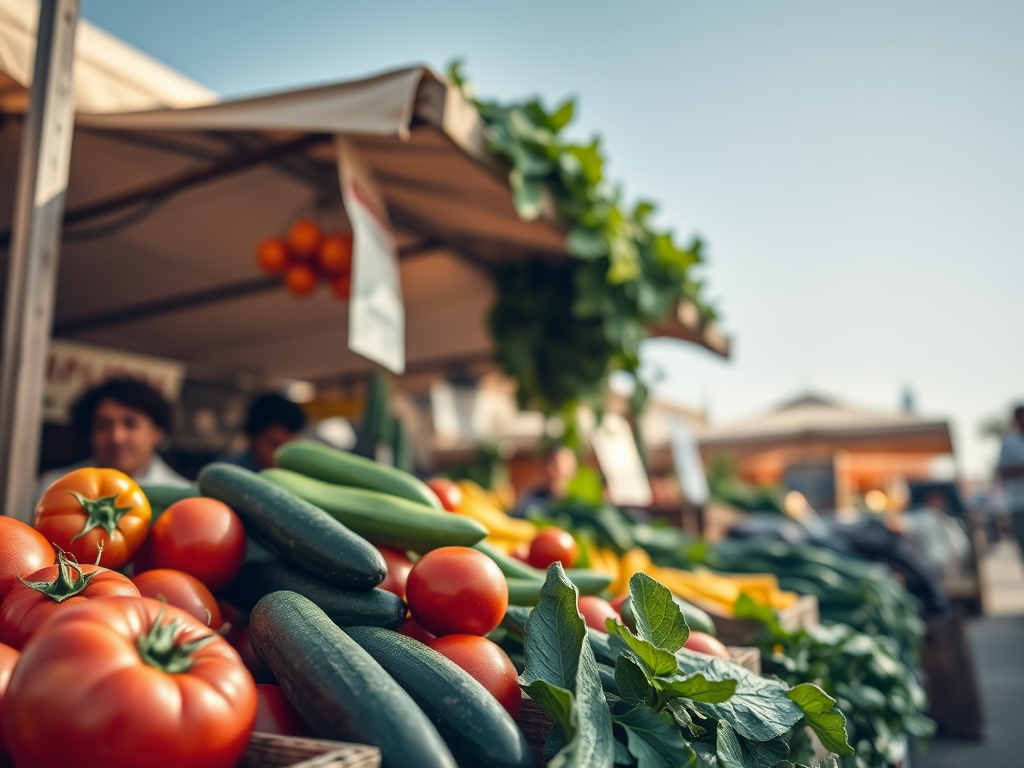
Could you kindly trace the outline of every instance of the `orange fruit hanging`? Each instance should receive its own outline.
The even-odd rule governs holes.
[[[315,290],[318,280],[318,275],[315,269],[310,266],[303,264],[295,264],[287,268],[285,275],[285,283],[289,291],[296,296],[307,296]]]
[[[257,248],[256,259],[261,269],[268,274],[281,274],[287,268],[290,258],[289,250],[285,242],[279,238],[269,238],[262,241]]]
[[[350,270],[352,258],[353,239],[351,233],[335,233],[325,238],[319,249],[319,263],[321,268],[325,273],[334,274],[345,272]]]
[[[303,260],[311,260],[317,257],[323,237],[320,227],[313,221],[309,219],[299,219],[293,223],[289,230],[287,238],[288,245],[296,258]]]
[[[351,272],[344,272],[331,278],[331,289],[335,296],[342,300],[349,300],[351,292]]]

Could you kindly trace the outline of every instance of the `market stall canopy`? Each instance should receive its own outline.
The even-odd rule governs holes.
[[[259,274],[252,253],[262,239],[283,234],[296,215],[315,214],[343,222],[333,136],[347,135],[375,176],[388,206],[398,243],[406,317],[407,371],[436,370],[491,358],[493,347],[485,319],[495,297],[489,273],[505,261],[534,257],[567,258],[562,227],[550,208],[536,222],[521,221],[513,205],[504,162],[485,148],[482,119],[459,91],[425,67],[411,67],[356,81],[184,108],[155,86],[151,98],[170,107],[110,114],[90,96],[79,97],[53,335],[183,361],[195,367],[322,381],[371,369],[370,363],[347,350],[347,307],[323,290],[304,300],[286,293],[278,279]],[[21,132],[17,98],[0,105],[0,249],[9,225]],[[725,353],[727,346],[678,312],[665,332]],[[126,60],[106,59],[115,73],[143,55],[117,44],[112,49]],[[24,73],[0,60],[10,82],[26,85]],[[78,55],[102,58],[82,43]],[[189,97],[182,77],[180,99]],[[25,3],[0,0],[4,8]],[[83,80],[76,71],[76,96]]]
[[[947,420],[926,420],[912,413],[874,410],[845,404],[817,395],[804,395],[760,416],[704,430],[699,437],[702,449],[713,451],[729,451],[739,456],[777,448],[815,448],[886,453],[947,454],[954,452]]]

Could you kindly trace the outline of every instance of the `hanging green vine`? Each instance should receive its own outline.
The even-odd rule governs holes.
[[[517,382],[519,406],[539,408],[548,413],[571,413],[577,404],[601,402],[610,373],[619,369],[636,376],[639,365],[639,348],[651,324],[664,320],[681,299],[695,303],[705,320],[714,319],[714,311],[701,298],[702,284],[692,276],[692,267],[702,262],[702,244],[698,238],[686,247],[677,245],[671,232],[659,231],[650,223],[655,205],[643,200],[628,209],[621,200],[621,192],[606,182],[600,145],[596,138],[587,145],[566,140],[562,133],[574,116],[574,101],[568,100],[550,112],[537,100],[505,105],[473,98],[458,60],[449,66],[449,78],[472,100],[487,124],[488,148],[511,161],[510,182],[517,211],[524,220],[538,219],[546,194],[569,227],[565,247],[576,259],[559,263],[541,259],[505,266],[497,276],[498,299],[490,317],[499,365]],[[637,379],[636,406],[642,403],[646,390]]]

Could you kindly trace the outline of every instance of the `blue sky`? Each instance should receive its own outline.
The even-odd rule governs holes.
[[[551,102],[572,94],[578,98],[576,134],[602,136],[612,176],[622,181],[627,194],[660,201],[660,221],[685,236],[698,232],[709,244],[708,284],[737,343],[729,364],[674,343],[652,342],[646,350],[649,361],[666,371],[665,394],[708,409],[718,422],[751,414],[809,388],[865,405],[895,408],[903,388],[912,387],[922,413],[952,417],[961,463],[972,476],[987,474],[995,446],[979,438],[978,422],[1024,396],[1024,50],[1024,2],[979,0],[828,3],[817,1],[543,2],[291,2],[83,0],[86,18],[227,96],[347,78],[418,61],[442,68],[452,57],[464,57],[480,94],[506,100],[537,94]]]

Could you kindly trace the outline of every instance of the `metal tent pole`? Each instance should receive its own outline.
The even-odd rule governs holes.
[[[4,514],[23,518],[30,512],[39,448],[45,363],[52,320],[61,227],[68,178],[74,118],[72,75],[75,33],[79,14],[79,0],[41,0],[33,78],[28,111],[24,122],[11,251],[9,255],[0,370],[0,485]]]

